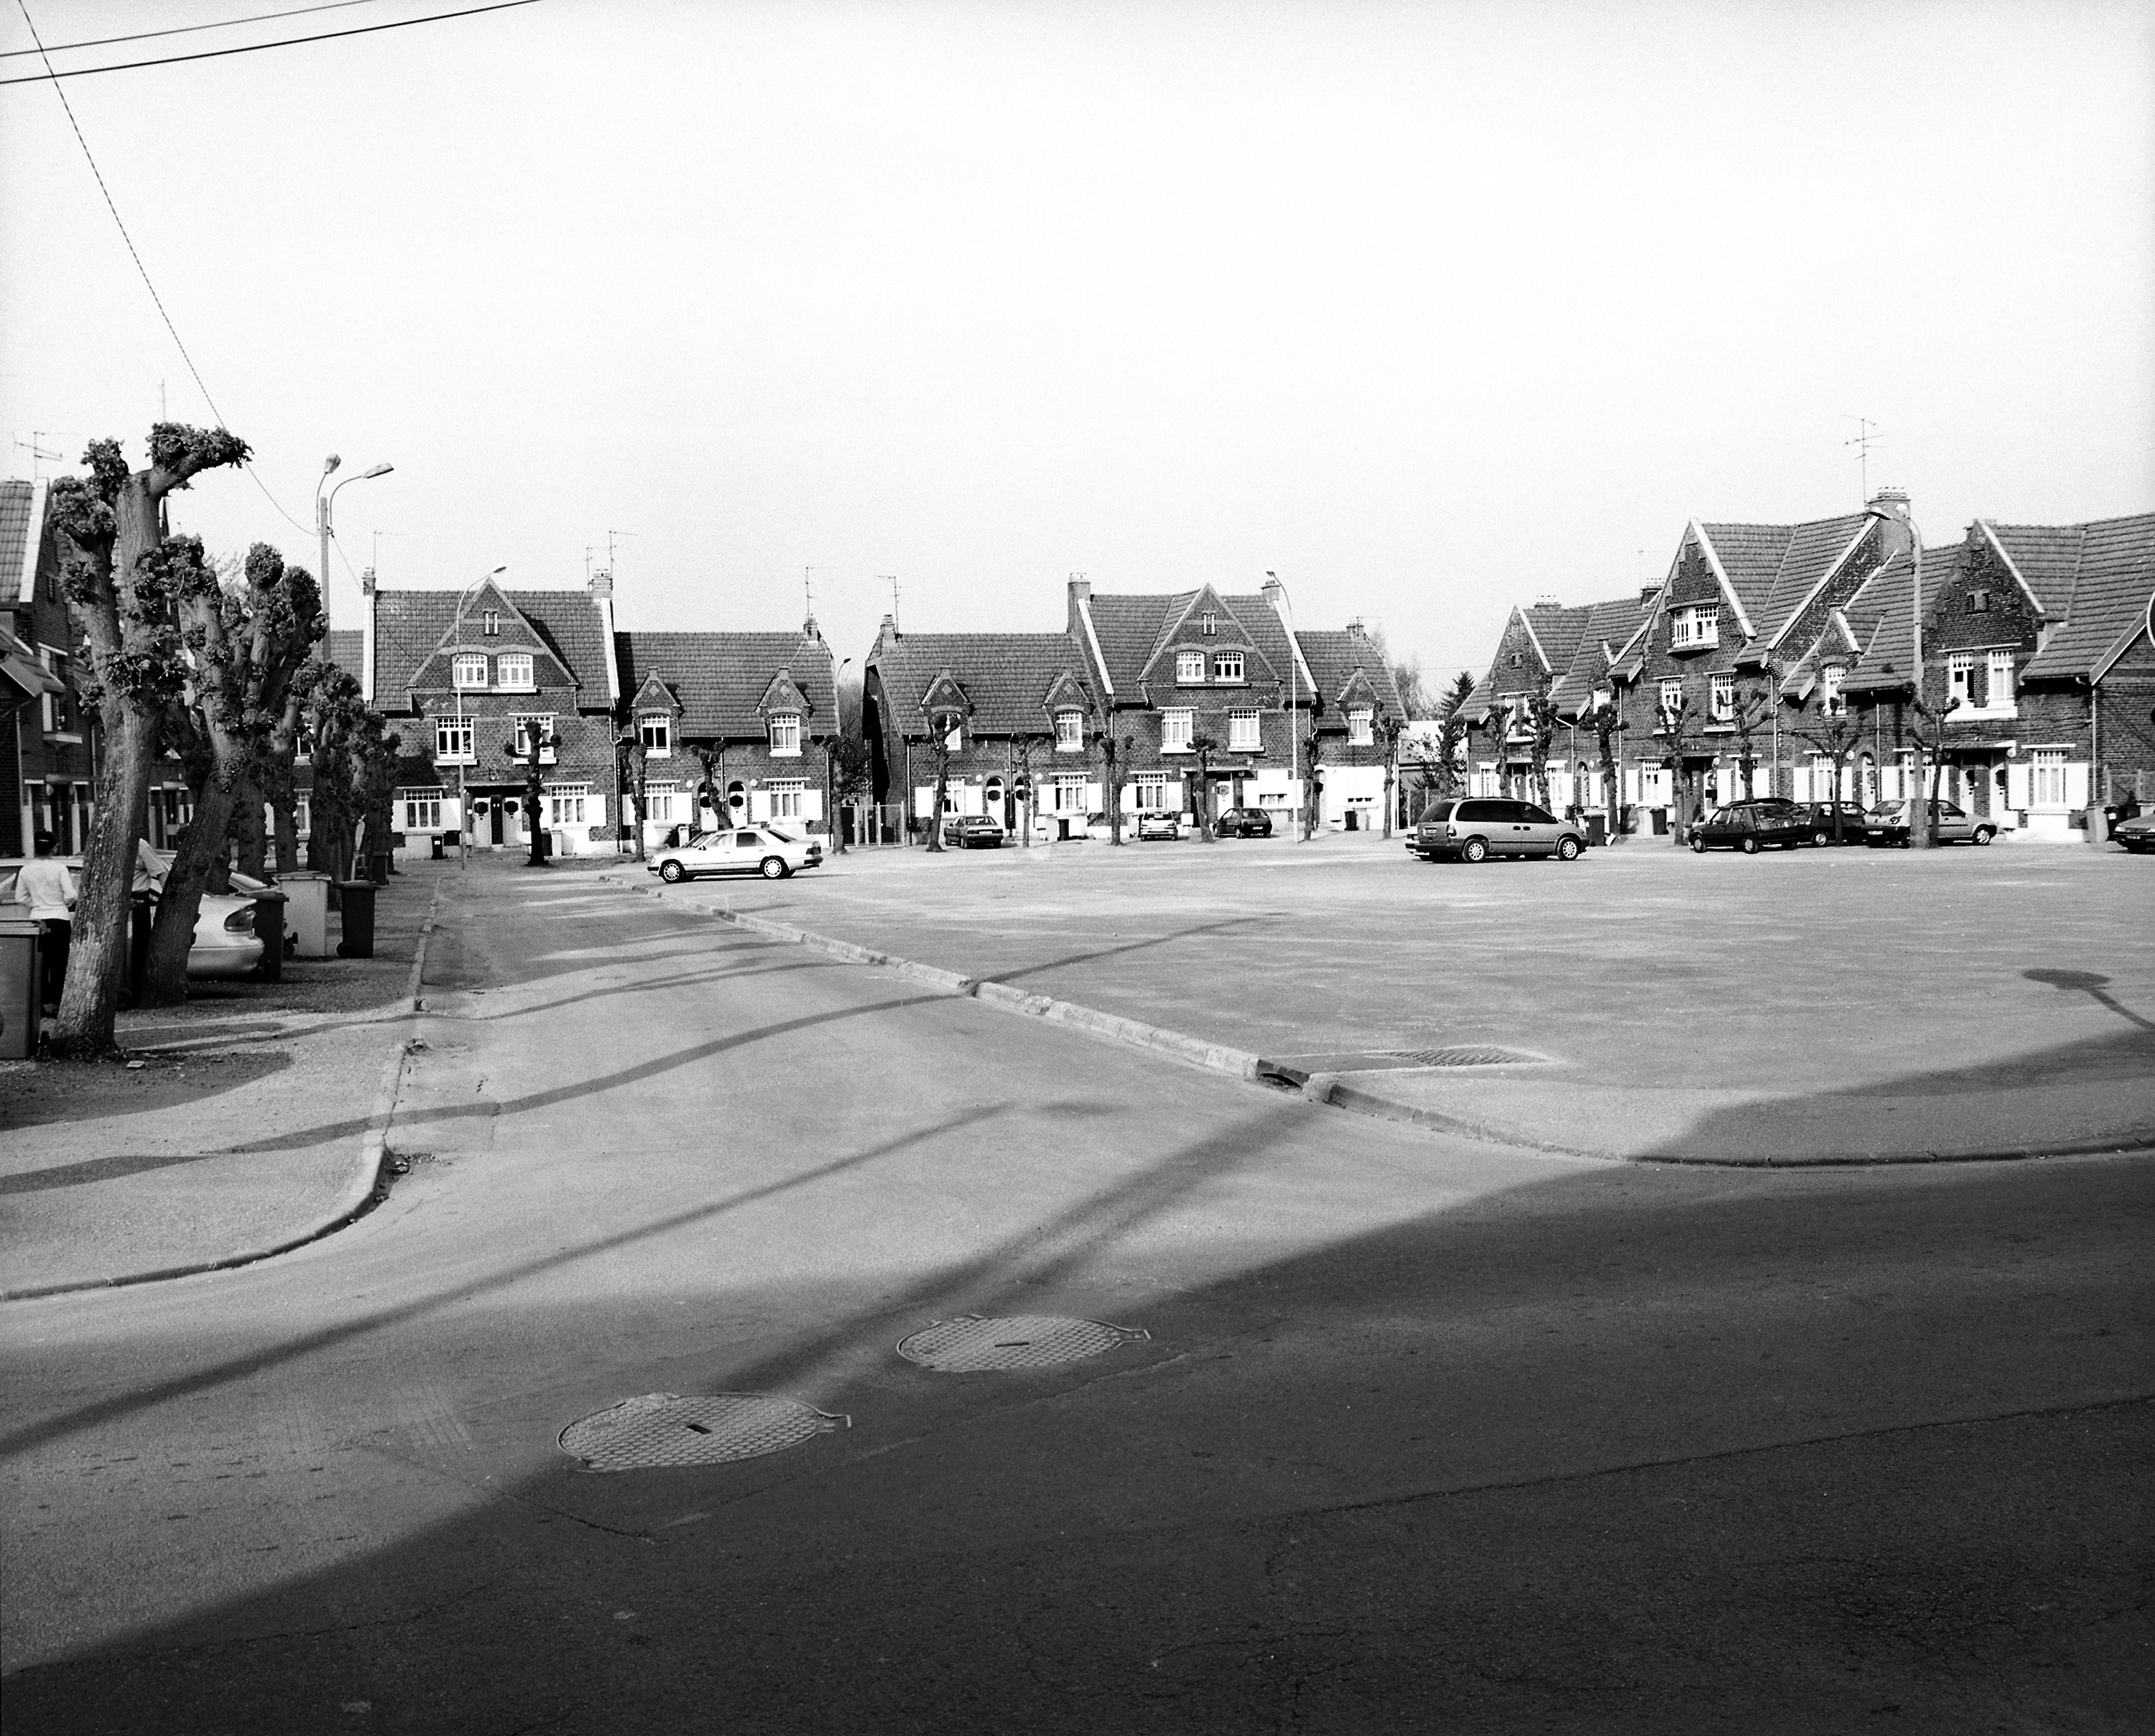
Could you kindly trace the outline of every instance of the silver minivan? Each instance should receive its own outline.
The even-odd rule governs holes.
[[[1586,845],[1584,832],[1573,822],[1560,819],[1533,803],[1511,798],[1472,797],[1438,802],[1426,812],[1405,848],[1424,860],[1456,859],[1475,863],[1492,856],[1518,857],[1554,856],[1564,862],[1576,859]]]

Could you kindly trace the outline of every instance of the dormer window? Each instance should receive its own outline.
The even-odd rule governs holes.
[[[1718,643],[1718,608],[1712,607],[1692,607],[1676,610],[1671,617],[1671,648],[1696,648],[1716,646]]]
[[[1840,690],[1845,671],[1840,666],[1830,666],[1823,670],[1821,680],[1821,714],[1828,718],[1846,715],[1847,702]]]
[[[1735,709],[1735,690],[1733,676],[1717,673],[1710,678],[1710,705],[1712,721],[1728,722],[1733,719]]]
[[[506,653],[499,656],[496,661],[498,686],[504,689],[531,689],[534,686],[534,661],[531,654],[520,653]]]
[[[1078,709],[1067,708],[1057,710],[1054,715],[1056,750],[1059,752],[1081,751],[1084,745],[1083,731],[1083,713]]]
[[[639,719],[638,736],[641,745],[647,757],[667,758],[671,756],[671,735],[672,719],[669,713],[644,713]]]
[[[458,654],[453,660],[453,684],[458,689],[483,689],[488,685],[488,659],[483,654]]]
[[[1203,635],[1212,636],[1216,632],[1216,617],[1214,612],[1207,611],[1200,615],[1200,630]]]
[[[1369,706],[1349,707],[1346,713],[1349,745],[1359,746],[1373,745],[1373,711]]]
[[[483,635],[489,637],[498,636],[500,630],[500,615],[499,611],[489,609],[483,612],[482,622]]]
[[[1179,652],[1176,660],[1176,679],[1179,684],[1187,685],[1201,684],[1205,682],[1205,658],[1203,652]]]
[[[1214,661],[1214,679],[1224,683],[1241,683],[1245,678],[1245,662],[1243,654],[1239,652],[1224,652],[1215,655]]]
[[[769,720],[770,751],[775,755],[797,755],[801,750],[801,718],[799,713],[773,713]]]

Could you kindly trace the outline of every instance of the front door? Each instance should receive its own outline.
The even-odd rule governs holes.
[[[504,798],[495,797],[489,805],[489,841],[493,846],[500,847],[504,842],[504,812],[505,803]]]

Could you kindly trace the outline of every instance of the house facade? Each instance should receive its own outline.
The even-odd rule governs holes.
[[[658,843],[677,823],[700,829],[729,823],[769,822],[806,831],[825,831],[832,819],[829,743],[840,731],[834,658],[811,616],[798,633],[622,632],[616,635],[616,664],[624,699],[623,728],[633,731],[644,756],[644,812],[621,811],[623,825],[642,825],[646,845]]]

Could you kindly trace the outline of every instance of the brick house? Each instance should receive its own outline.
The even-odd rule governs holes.
[[[1529,607],[1514,607],[1507,618],[1494,659],[1461,709],[1469,725],[1467,793],[1477,796],[1503,796],[1540,801],[1545,798],[1535,779],[1533,710],[1536,697],[1553,697],[1585,645],[1596,606],[1567,607],[1546,599]],[[1569,799],[1552,788],[1547,797],[1561,809]]]
[[[873,798],[909,837],[923,832],[933,810],[938,752],[946,752],[944,815],[992,815],[1010,828],[1025,821],[1026,797],[1037,787],[1031,822],[1052,837],[1082,832],[1087,816],[1103,808],[1103,761],[1098,737],[1104,714],[1078,646],[1067,633],[904,634],[887,615],[867,662],[863,691],[863,730],[870,750]],[[947,719],[943,750],[934,745],[938,725]]]
[[[703,828],[731,821],[770,822],[816,832],[828,828],[830,764],[825,746],[840,731],[834,657],[811,617],[798,633],[623,632],[615,634],[616,663],[624,702],[623,728],[635,730],[645,752],[646,811],[642,819],[647,844],[658,842],[676,822]]]
[[[621,702],[610,575],[596,574],[587,590],[509,590],[490,576],[460,591],[381,587],[371,571],[361,576],[363,610],[355,670],[367,700],[386,716],[405,752],[393,816],[407,855],[427,853],[438,837],[453,841],[466,823],[474,848],[528,848],[523,812],[524,770],[514,757],[536,735],[542,747],[543,827],[565,854],[614,851],[615,719]],[[349,655],[351,638],[333,633],[332,656]]]

